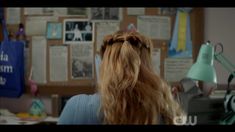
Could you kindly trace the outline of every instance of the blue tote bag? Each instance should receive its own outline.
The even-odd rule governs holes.
[[[8,35],[6,25],[4,19],[2,22],[3,33],[4,39],[0,44],[0,97],[11,97],[15,98],[21,96],[23,92],[24,86],[24,46],[23,42],[17,41],[12,41],[8,40]]]

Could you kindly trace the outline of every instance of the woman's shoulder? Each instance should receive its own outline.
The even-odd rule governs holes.
[[[76,102],[80,100],[85,100],[83,99],[87,100],[91,100],[95,99],[95,100],[99,99],[99,94],[97,93],[93,94],[80,94],[72,96],[68,101],[71,102]]]
[[[83,94],[75,95],[70,98],[67,103],[70,104],[72,104],[74,106],[78,106],[76,105],[82,106],[80,105],[95,104],[99,104],[100,100],[99,94],[97,93],[93,94],[89,94],[91,95],[87,94]]]
[[[100,102],[99,95],[97,94],[88,95],[86,94],[80,94],[78,95],[72,96],[67,102],[65,107],[60,117],[59,124],[96,124],[100,123],[99,117],[97,115],[98,109],[99,111]]]

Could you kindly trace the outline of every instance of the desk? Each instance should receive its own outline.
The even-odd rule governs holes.
[[[0,125],[33,125],[38,123],[38,121],[23,121],[18,118],[19,117],[13,116],[0,116]]]
[[[48,117],[39,123],[39,124],[44,125],[56,125],[58,121],[58,117],[52,117],[50,116]]]
[[[219,124],[220,119],[221,119],[225,112],[224,105],[224,99],[222,98],[214,98],[204,97],[200,97],[198,98],[197,98],[190,100],[188,110],[188,115],[191,116],[197,116],[197,123],[198,125],[203,124],[207,125],[208,124],[215,124],[213,125]]]
[[[57,117],[53,117],[49,116],[44,119],[40,121],[25,121],[25,120],[23,121],[18,118],[19,117],[13,116],[0,116],[0,125],[30,125],[45,124],[57,124],[58,119]]]

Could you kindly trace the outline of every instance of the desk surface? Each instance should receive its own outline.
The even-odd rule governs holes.
[[[58,118],[57,117],[53,117],[49,116],[42,120],[38,121],[30,121],[22,120],[19,118],[15,116],[0,116],[0,125],[33,125],[42,123],[46,122],[47,123],[52,123],[56,124],[58,120]]]
[[[196,116],[197,118],[197,124],[206,124],[204,125],[211,124],[215,124],[213,125],[219,124],[219,122],[223,116],[225,112],[224,109],[224,104],[223,106],[224,99],[222,98],[195,98],[197,99],[192,99],[189,104],[188,114],[192,116]]]

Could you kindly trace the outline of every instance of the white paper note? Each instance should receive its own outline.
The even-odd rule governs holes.
[[[24,9],[24,15],[42,15],[43,13],[43,8],[37,8],[39,7],[35,8],[36,7],[32,8],[27,8],[29,7],[25,8]]]
[[[160,60],[161,56],[161,52],[160,48],[154,48],[152,52],[152,61],[155,72],[159,75],[160,75],[160,67],[161,61]]]
[[[67,15],[67,8],[53,8],[54,12],[54,15],[57,16],[63,16]]]
[[[96,50],[99,51],[103,42],[104,36],[111,34],[112,34],[117,31],[119,30],[120,23],[118,22],[98,22],[100,23],[96,23]]]
[[[21,16],[20,15],[21,11],[20,13],[20,8],[7,8],[7,12],[6,15],[7,13],[6,22],[8,24],[19,24],[21,21]]]
[[[29,35],[46,35],[46,30],[47,22],[50,21],[57,21],[58,19],[58,17],[48,16],[30,16],[32,17],[27,17],[26,20],[26,34]]]
[[[24,15],[52,15],[59,16],[63,16],[67,15],[67,8],[61,8],[49,7],[47,8],[24,8]]]
[[[79,7],[75,8],[69,8],[71,7],[67,8],[67,15],[70,16],[87,16],[88,14],[88,8],[83,8]]]
[[[99,80],[99,71],[101,63],[101,58],[99,54],[96,54],[95,57],[95,61],[96,75],[96,79],[98,83]]]
[[[165,40],[169,40],[171,35],[170,34],[171,28],[170,17],[166,16],[139,16],[137,19],[137,28],[139,32],[151,38],[152,39],[158,39]]]
[[[72,69],[71,67],[72,77],[74,79],[91,79],[93,76],[93,68],[94,70],[93,61],[93,47],[92,43],[83,43],[81,44],[75,44],[71,45],[71,63]]]
[[[165,73],[164,71],[164,76],[167,81],[171,82],[175,82],[179,81],[184,78],[185,78],[188,71],[191,67],[193,63],[193,62],[192,58],[166,58],[165,60],[164,69]]]
[[[50,81],[67,81],[68,79],[68,71],[67,73],[68,69],[68,61],[67,59],[68,55],[68,51],[67,46],[50,46],[49,53],[50,70]]]
[[[34,80],[38,83],[46,83],[46,52],[47,45],[45,36],[33,36],[32,39],[32,70],[33,68],[32,79]]]
[[[127,8],[127,14],[130,15],[144,15],[145,13],[145,8],[138,8],[130,7],[132,8]]]

